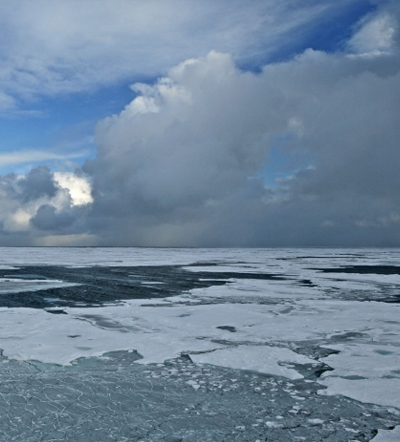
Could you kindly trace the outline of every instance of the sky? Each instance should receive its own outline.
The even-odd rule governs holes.
[[[318,246],[353,247],[400,247],[400,65],[399,2],[386,0],[155,0],[2,0],[0,10],[0,245],[8,246],[291,247]]]

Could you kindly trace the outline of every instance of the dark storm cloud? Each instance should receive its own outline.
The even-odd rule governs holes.
[[[67,227],[69,227],[74,223],[74,218],[70,212],[64,211],[58,213],[56,207],[50,204],[40,205],[35,215],[30,219],[30,223],[36,228],[40,230],[61,231]]]
[[[60,188],[54,179],[53,173],[45,166],[39,166],[32,169],[24,176],[18,176],[15,174],[9,174],[4,176],[0,176],[0,190],[3,206],[7,204],[7,201],[18,201],[23,204],[28,203],[41,198],[51,198],[55,196],[60,189]]]
[[[25,175],[19,176],[12,174],[0,177],[0,199],[1,203],[0,222],[0,242],[5,245],[50,245],[65,244],[69,241],[75,244],[88,244],[85,235],[87,231],[86,218],[90,205],[85,186],[86,182],[81,172],[75,174],[70,172],[55,174],[46,167],[40,166],[31,170]],[[63,187],[58,183],[63,183]],[[61,234],[61,239],[57,238]]]
[[[38,166],[30,171],[27,175],[18,181],[18,184],[22,198],[24,202],[35,200],[41,197],[47,197],[51,198],[55,196],[59,187],[54,180],[53,173],[45,166]]]

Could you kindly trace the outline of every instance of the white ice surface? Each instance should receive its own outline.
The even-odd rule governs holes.
[[[400,347],[397,342],[397,335],[395,345],[388,344],[384,340],[370,341],[366,344],[358,342],[350,344],[332,345],[330,347],[340,351],[340,353],[324,358],[324,362],[335,368],[335,371],[324,375],[319,382],[329,387],[321,394],[337,394],[346,391],[346,395],[363,402],[373,403],[383,405],[400,406]]]
[[[78,248],[74,247],[28,247],[10,248],[0,247],[0,265],[12,266],[31,265],[63,265],[75,267],[98,266],[126,266],[171,265],[188,265],[197,262],[218,262],[226,259],[232,262],[240,260],[244,249],[213,249],[169,248],[135,248],[115,247],[111,248],[93,247]],[[256,252],[256,259],[260,261],[261,256]],[[246,255],[252,255],[251,249]]]
[[[111,248],[93,247],[20,247],[16,248],[8,247],[0,247],[0,265],[13,266],[39,264],[78,266],[102,265],[106,266],[173,265],[188,265],[201,262],[227,264],[230,268],[248,271],[267,270],[272,273],[278,273],[307,274],[307,268],[322,268],[331,267],[337,264],[344,265],[393,265],[393,261],[400,259],[400,249],[326,249],[317,248],[301,249],[252,249],[232,248],[228,249],[208,248],[197,249],[187,248],[135,248],[115,247]],[[217,271],[217,267],[208,267],[212,271]]]
[[[231,298],[236,297],[245,298],[254,297],[269,298],[277,300],[286,298],[291,300],[302,299],[315,299],[327,297],[322,290],[315,287],[300,286],[296,281],[280,281],[274,280],[264,281],[266,280],[236,279],[232,278],[229,284],[222,286],[214,286],[207,288],[195,289],[191,291],[192,296],[203,298]]]
[[[378,434],[371,440],[374,442],[399,442],[400,440],[400,426],[396,427],[392,430],[378,430]]]
[[[301,364],[314,363],[312,359],[298,354],[286,348],[250,346],[246,345],[232,348],[227,348],[200,354],[190,354],[191,359],[196,363],[203,363],[245,370],[249,370],[261,373],[265,373],[287,377],[291,379],[298,379],[303,377],[299,373],[292,369],[288,368],[281,364],[286,362],[290,363],[293,362]]]
[[[346,377],[355,376],[372,378],[398,378],[400,382],[400,354],[398,342],[393,342],[397,345],[390,344],[379,339],[377,342],[371,341],[365,344],[360,341],[348,344],[330,345],[329,347],[340,351],[340,354],[334,354],[324,358],[324,362],[337,367],[335,371],[335,376]],[[375,336],[380,332],[377,330]]]
[[[338,394],[353,398],[361,402],[400,408],[400,398],[399,394],[400,388],[400,378],[381,378],[353,379],[350,380],[339,377],[329,376],[324,381],[318,381],[329,388],[326,390],[321,390],[319,394],[328,395],[334,395]]]
[[[52,280],[30,279],[8,278],[0,278],[0,294],[25,292],[32,291],[43,290],[55,288],[75,286],[79,284],[67,283],[63,281],[59,280]]]
[[[0,264],[17,265],[28,263],[78,265],[152,265],[189,264],[197,262],[212,262],[224,264],[224,271],[265,272],[290,276],[290,280],[284,281],[232,279],[228,285],[195,290],[177,297],[164,300],[130,301],[121,306],[108,306],[100,308],[67,308],[67,315],[56,315],[40,310],[23,308],[17,309],[0,308],[0,346],[8,358],[39,360],[52,363],[67,364],[80,357],[98,355],[111,350],[135,349],[145,358],[140,363],[157,363],[187,352],[198,362],[259,371],[293,378],[299,376],[287,363],[313,361],[295,352],[296,342],[313,340],[323,345],[340,350],[340,355],[332,355],[322,360],[335,369],[325,373],[319,382],[328,387],[323,394],[343,394],[361,401],[400,407],[397,393],[400,389],[400,347],[398,343],[400,332],[400,304],[338,300],[333,298],[337,290],[379,290],[384,286],[399,287],[396,277],[377,275],[358,275],[338,274],[322,273],[314,269],[342,265],[396,265],[400,263],[400,250],[288,249],[227,249],[80,249],[35,249],[7,249],[8,256],[1,254]],[[310,279],[317,287],[296,284],[293,278]],[[235,327],[235,333],[218,327],[222,326]],[[216,266],[205,266],[202,270],[216,271]],[[214,303],[208,305],[200,304],[208,299]]]
[[[0,309],[0,346],[8,357],[18,359],[30,359],[53,363],[66,364],[81,356],[91,356],[118,349],[136,349],[144,358],[141,363],[157,363],[178,356],[183,352],[191,354],[195,361],[236,368],[249,369],[294,378],[294,371],[281,365],[282,362],[313,362],[289,349],[274,347],[289,345],[296,341],[330,337],[348,332],[364,332],[363,341],[374,342],[371,352],[365,342],[345,347],[343,353],[325,359],[335,370],[326,375],[321,382],[328,387],[327,394],[345,394],[361,401],[398,406],[399,377],[385,378],[397,368],[393,364],[398,361],[400,348],[392,344],[397,340],[399,328],[398,319],[400,311],[397,305],[335,301],[299,301],[274,305],[244,304],[188,305],[175,304],[163,307],[142,307],[138,301],[119,306],[96,308],[67,308],[68,315],[56,315],[37,309]],[[366,376],[365,380],[351,380],[341,377],[350,375]],[[231,326],[237,330],[233,333],[218,327]],[[386,350],[392,353],[382,355],[374,350]],[[223,344],[224,340],[238,347],[232,348]],[[216,351],[196,355],[196,353],[211,350]]]

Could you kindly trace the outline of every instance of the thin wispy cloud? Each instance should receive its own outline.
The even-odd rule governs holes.
[[[17,151],[5,153],[0,153],[0,169],[7,166],[14,165],[22,165],[28,163],[35,163],[52,160],[67,160],[85,157],[87,155],[87,151],[75,152],[58,153],[45,150],[42,151],[38,150],[25,150],[21,151]]]
[[[191,57],[204,56],[211,50],[230,53],[238,63],[259,63],[264,61],[279,48],[297,44],[303,33],[339,10],[358,1],[300,1],[295,3],[273,0],[244,2],[240,0],[205,1],[199,2],[179,0],[163,1],[152,0],[148,1],[100,0],[85,2],[75,0],[51,2],[44,0],[15,0],[0,2],[0,25],[5,36],[0,44],[1,60],[0,81],[5,94],[3,101],[27,101],[39,95],[56,95],[95,89],[113,82],[138,76],[153,77],[167,71],[171,66]]]

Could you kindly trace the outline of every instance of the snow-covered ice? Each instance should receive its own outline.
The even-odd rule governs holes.
[[[400,440],[400,427],[396,427],[395,429],[391,430],[379,430],[379,431],[377,436],[373,438],[373,442],[399,442]]]
[[[286,362],[293,362],[301,364],[314,362],[313,360],[302,355],[297,354],[289,349],[280,347],[239,345],[239,346],[218,349],[211,352],[196,354],[190,354],[191,359],[196,363],[206,363],[220,366],[271,374],[279,376],[284,376],[290,379],[297,379],[302,377],[299,373],[280,364]]]
[[[0,347],[6,360],[35,361],[69,366],[81,358],[97,357],[114,350],[135,351],[143,358],[135,361],[138,365],[159,364],[184,356],[200,367],[212,366],[241,371],[260,373],[313,384],[321,397],[345,396],[365,404],[389,407],[400,412],[400,346],[398,339],[400,332],[400,274],[380,274],[373,266],[400,266],[400,251],[395,249],[366,250],[340,249],[93,249],[29,249],[7,249],[0,261],[2,268],[12,270],[12,278],[0,278],[0,294],[51,289],[75,285],[66,281],[18,278],[18,268],[31,265],[54,265],[74,267],[109,266],[119,267],[162,266],[178,265],[210,282],[208,287],[194,288],[164,299],[133,299],[96,307],[63,307],[61,314],[37,308],[16,307],[0,307]],[[371,273],[323,272],[319,269],[344,268],[355,265],[371,266]],[[374,441],[383,442],[399,439],[398,427],[394,430],[380,430]],[[186,379],[186,384],[196,394],[202,391],[200,379]],[[162,282],[143,279],[142,285],[162,289]],[[309,425],[324,426],[326,421],[318,417],[309,417]],[[226,284],[213,284],[216,273],[226,276]],[[293,407],[292,415],[300,411]]]
[[[6,293],[14,293],[27,292],[50,289],[50,288],[71,287],[77,285],[72,283],[67,283],[63,281],[55,280],[28,279],[22,279],[10,277],[8,278],[0,278],[0,295]]]

